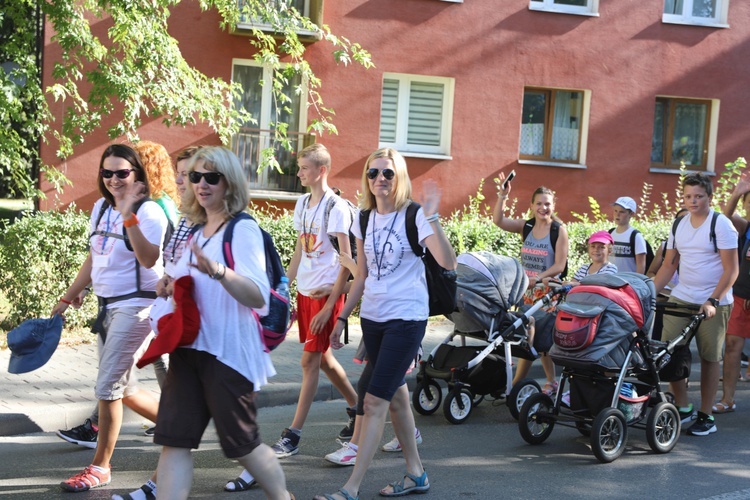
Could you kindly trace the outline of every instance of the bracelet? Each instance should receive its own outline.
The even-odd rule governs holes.
[[[216,272],[213,274],[209,274],[209,277],[215,280],[221,281],[225,276],[226,272],[226,268],[223,264],[217,263],[218,264]]]
[[[435,213],[431,215],[426,217],[425,220],[429,223],[435,222],[435,221],[439,220],[439,213],[435,212]]]
[[[68,305],[72,305],[72,302],[67,300],[63,298],[62,298],[58,301]]]
[[[340,321],[346,324],[348,321],[348,319],[344,317],[340,316],[337,319],[337,321]]]
[[[123,221],[123,227],[128,228],[139,224],[139,221],[135,213],[132,213],[130,219]]]
[[[498,195],[501,200],[504,200],[508,198],[509,196],[510,195],[506,195],[500,194]]]

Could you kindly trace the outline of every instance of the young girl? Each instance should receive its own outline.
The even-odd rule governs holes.
[[[580,267],[573,277],[573,282],[579,282],[588,275],[599,274],[614,274],[618,272],[617,266],[609,262],[608,259],[612,251],[614,242],[611,234],[607,231],[602,230],[596,232],[591,235],[588,241],[588,252],[591,262]]]

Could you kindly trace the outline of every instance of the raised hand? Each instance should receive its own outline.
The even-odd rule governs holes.
[[[133,213],[132,209],[135,204],[146,196],[146,188],[144,183],[140,181],[136,181],[128,186],[120,205],[118,209],[123,216],[124,217],[129,214]]]
[[[434,180],[428,179],[423,182],[422,210],[425,216],[429,216],[438,212],[438,210],[442,194],[442,190]]]

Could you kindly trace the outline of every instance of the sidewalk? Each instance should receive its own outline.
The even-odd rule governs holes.
[[[92,344],[69,347],[61,345],[46,365],[39,369],[22,375],[14,375],[6,372],[11,352],[7,349],[0,352],[0,437],[37,432],[50,432],[78,425],[89,416],[96,402],[94,395],[94,384],[97,371],[96,358],[96,346]],[[262,388],[257,399],[258,407],[264,407],[296,404],[301,380],[300,360],[302,349],[295,326],[289,333],[288,339],[271,354],[277,373],[270,383]],[[358,323],[349,326],[349,344],[334,353],[354,385],[362,372],[362,366],[352,361],[361,336],[361,331]],[[428,353],[452,331],[453,324],[446,320],[442,322],[430,322],[423,342],[424,354]],[[341,397],[322,372],[315,401],[337,399]],[[158,395],[159,389],[151,366],[137,372],[141,385]],[[142,417],[126,410],[124,421],[143,421]],[[414,372],[407,377],[410,389],[415,384]],[[342,422],[345,416],[342,406]]]

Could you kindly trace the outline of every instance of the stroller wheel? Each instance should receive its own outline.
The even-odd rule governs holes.
[[[446,398],[443,408],[446,419],[453,424],[462,424],[469,416],[473,406],[473,397],[471,392],[463,387],[458,395],[455,391],[450,391]]]
[[[650,410],[647,421],[646,428],[646,435],[649,445],[654,452],[659,453],[667,453],[671,451],[676,444],[679,437],[680,427],[680,419],[678,410],[672,403],[660,402]]]
[[[540,444],[548,438],[554,428],[555,422],[555,418],[552,412],[554,404],[551,398],[547,395],[540,392],[531,395],[527,398],[521,409],[518,422],[520,434],[525,441],[530,444]]]
[[[442,391],[439,384],[434,380],[421,379],[417,384],[413,392],[412,399],[413,406],[417,412],[423,415],[431,415],[436,412],[440,406],[442,399]]]
[[[628,427],[624,414],[617,408],[608,407],[601,411],[594,420],[592,426],[590,440],[593,452],[597,459],[603,463],[609,463],[617,459],[623,453],[627,440]]]
[[[518,420],[520,411],[527,399],[534,394],[541,393],[541,388],[535,380],[528,378],[522,380],[513,386],[507,400],[507,405],[511,414],[514,419]]]

